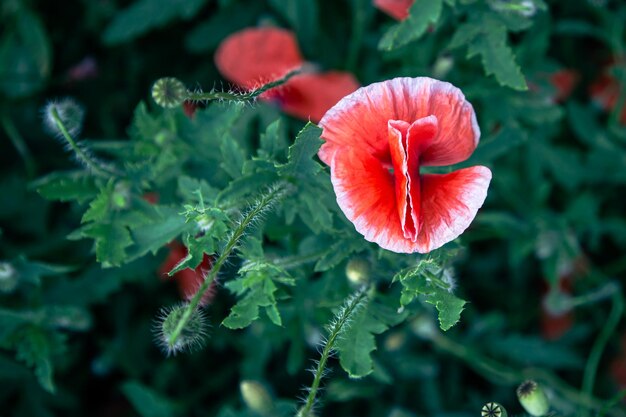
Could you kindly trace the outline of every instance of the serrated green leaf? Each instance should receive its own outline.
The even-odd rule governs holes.
[[[131,237],[133,244],[127,251],[127,257],[126,262],[144,255],[149,252],[155,253],[162,247],[173,240],[182,233],[194,227],[186,222],[186,217],[180,214],[180,210],[172,207],[162,206],[154,206],[154,210],[156,215],[150,223],[144,224],[130,229]]]
[[[507,86],[514,89],[523,91],[528,89],[525,79],[521,72],[520,68],[516,62],[512,49],[507,44],[507,33],[506,28],[502,23],[498,22],[493,19],[485,18],[483,25],[483,33],[473,38],[469,44],[467,57],[470,58],[476,55],[481,55],[483,65],[486,75],[494,75],[500,85]]]
[[[34,372],[40,385],[47,391],[52,393],[56,390],[53,380],[53,369],[51,359],[52,352],[55,347],[51,345],[51,341],[49,335],[41,328],[34,326],[29,326],[19,331],[16,342],[17,359],[24,362],[30,367],[34,368]]]
[[[92,238],[95,240],[96,258],[98,262],[102,263],[103,267],[119,266],[127,260],[126,249],[132,245],[133,243],[129,230],[124,226],[116,224],[97,223],[99,224],[91,224],[82,228],[78,232],[80,236]]]
[[[467,44],[483,32],[483,26],[476,22],[471,21],[462,24],[457,28],[448,46],[448,48],[452,49],[460,47]]]
[[[100,221],[104,220],[109,212],[111,199],[113,195],[114,187],[113,181],[109,181],[105,186],[101,188],[99,193],[95,199],[89,204],[89,209],[84,214],[81,220],[81,223],[86,223],[92,221]]]
[[[73,171],[71,172],[57,172],[50,174],[35,181],[30,184],[30,188],[33,188],[46,199],[64,201],[75,201],[82,203],[97,196],[98,191],[94,177],[82,171]]]
[[[223,136],[220,148],[222,156],[220,166],[233,180],[241,177],[245,156],[243,151],[234,138],[229,133],[228,135]]]
[[[296,178],[305,181],[309,181],[322,170],[321,165],[312,159],[317,153],[323,142],[320,138],[322,132],[321,128],[310,122],[298,133],[293,145],[289,147],[288,156],[288,162],[277,167],[280,176],[291,178]]]
[[[283,126],[281,119],[277,119],[267,127],[265,133],[261,134],[260,143],[259,155],[268,159],[273,160],[282,155],[287,147],[287,142]]]
[[[338,352],[341,366],[348,373],[351,378],[361,378],[373,372],[373,361],[371,355],[376,348],[375,334],[381,334],[391,326],[398,324],[405,318],[407,313],[398,313],[397,309],[372,300],[364,307],[355,313],[341,334],[335,345]]]
[[[158,393],[142,384],[136,381],[127,381],[121,386],[121,390],[132,405],[137,413],[142,417],[170,417],[175,415],[175,408],[172,402],[166,399],[162,394]]]
[[[338,240],[329,247],[328,252],[317,261],[314,268],[315,272],[321,272],[326,271],[336,266],[352,254],[352,253],[357,252],[365,248],[365,242],[361,239],[347,238]]]
[[[125,9],[119,12],[106,28],[102,36],[104,42],[111,45],[127,41],[135,38],[155,28],[161,27],[178,18],[187,19],[195,15],[206,2],[206,0],[138,0]]]
[[[411,7],[409,11],[409,17],[405,20],[391,27],[383,36],[378,45],[379,49],[389,51],[403,46],[420,38],[426,31],[431,24],[436,24],[440,17],[443,5],[442,0],[416,0]]]

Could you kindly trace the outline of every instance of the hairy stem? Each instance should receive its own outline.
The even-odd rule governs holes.
[[[207,101],[216,100],[239,101],[247,101],[252,100],[269,90],[284,84],[291,78],[296,75],[302,73],[302,69],[298,68],[289,72],[281,78],[245,93],[240,93],[220,91],[200,92],[195,92],[189,91],[187,94],[186,100],[193,101]]]
[[[325,370],[327,361],[331,354],[337,339],[354,312],[366,297],[366,287],[363,287],[347,299],[343,306],[334,319],[328,330],[329,336],[324,346],[321,357],[316,368],[313,381],[308,394],[305,405],[297,412],[297,417],[309,417],[316,398],[317,393]]]
[[[224,249],[211,268],[204,281],[187,306],[183,315],[169,338],[168,343],[170,347],[175,346],[177,341],[191,317],[194,311],[198,308],[200,301],[215,279],[221,268],[237,245],[244,233],[248,225],[253,221],[278,199],[284,196],[286,187],[279,185],[272,187],[270,191],[262,196],[257,202],[245,215],[241,220],[229,238]]]
[[[51,115],[60,131],[63,136],[81,162],[91,169],[95,174],[104,177],[117,176],[118,173],[106,167],[101,166],[101,164],[96,161],[91,157],[82,149],[80,147],[72,137],[60,117],[56,108],[52,106],[51,111]]]

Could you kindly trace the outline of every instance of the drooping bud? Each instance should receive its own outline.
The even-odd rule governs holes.
[[[184,84],[178,79],[171,77],[167,77],[159,79],[155,82],[152,88],[152,96],[155,102],[160,106],[166,108],[173,108],[182,104],[187,97],[187,90]]]
[[[507,417],[508,413],[504,407],[498,403],[494,402],[489,402],[484,405],[481,410],[481,417]]]
[[[0,262],[0,292],[6,293],[10,293],[16,289],[18,284],[18,273],[13,266],[13,265],[8,262]]]
[[[164,350],[169,355],[175,354],[183,350],[192,351],[200,347],[204,344],[208,332],[207,329],[208,325],[204,313],[199,309],[194,309],[185,324],[181,327],[186,313],[188,309],[188,304],[182,304],[169,309],[164,309],[158,318],[155,330],[157,338],[157,342]]]
[[[267,389],[260,382],[251,380],[245,380],[240,383],[240,391],[245,404],[252,410],[262,415],[267,415],[271,414],[274,407],[273,401],[271,396]]]
[[[549,402],[542,388],[533,380],[528,380],[520,384],[516,391],[518,399],[521,404],[526,411],[533,416],[538,417],[545,415],[549,409]]]
[[[370,275],[370,266],[368,262],[364,259],[360,258],[353,258],[347,263],[346,268],[346,275],[350,283],[360,286],[365,284],[369,281]]]
[[[85,113],[83,107],[74,100],[67,97],[57,101],[51,101],[44,107],[42,111],[44,126],[49,133],[55,136],[59,137],[63,136],[61,124],[70,136],[75,137],[81,133]]]

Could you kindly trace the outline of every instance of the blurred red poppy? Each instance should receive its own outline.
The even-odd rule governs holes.
[[[577,71],[569,69],[562,69],[552,73],[549,77],[550,82],[554,87],[555,89],[554,102],[563,102],[571,95],[579,79],[579,75]]]
[[[452,165],[466,160],[477,146],[480,134],[474,111],[459,89],[448,83],[425,77],[415,78],[399,78],[363,87],[339,101],[321,120],[323,144],[319,152],[319,158],[331,167],[331,178],[340,208],[365,239],[391,251],[408,253],[417,252],[426,253],[458,237],[469,225],[484,202],[492,172],[484,166],[476,166],[442,174],[420,174],[420,167]]]
[[[248,28],[231,35],[221,43],[215,55],[216,66],[225,78],[248,90],[254,89],[281,78],[291,71],[303,67],[305,63],[300,53],[296,38],[292,32],[274,27],[264,27],[262,28]],[[261,99],[276,102],[286,113],[302,119],[318,122],[326,111],[340,99],[358,88],[359,84],[350,73],[335,71],[318,73],[311,71],[294,76],[281,86],[271,89],[260,96]]]
[[[194,296],[204,281],[206,275],[212,265],[212,258],[204,253],[203,259],[199,266],[193,270],[189,268],[184,269],[174,274],[173,277],[177,285],[181,298],[189,300]],[[171,269],[187,256],[187,248],[178,242],[173,242],[168,245],[170,249],[168,256],[159,268],[160,275],[165,279],[169,278],[167,274]],[[203,296],[200,303],[203,307],[211,303],[216,293],[216,286],[214,281]]]
[[[589,88],[589,93],[593,101],[606,111],[611,111],[617,106],[620,95],[621,86],[617,78],[612,75],[609,69],[605,69],[594,81]],[[622,124],[626,124],[626,105],[623,107],[619,116],[619,120]]]
[[[409,10],[415,0],[374,0],[373,2],[376,7],[386,13],[390,16],[399,21],[404,20],[409,16]]]

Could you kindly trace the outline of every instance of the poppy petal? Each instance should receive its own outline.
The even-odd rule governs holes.
[[[329,71],[318,74],[304,74],[298,75],[289,80],[281,89],[280,105],[284,112],[299,118],[312,121],[318,123],[325,113],[342,98],[358,89],[360,85],[353,75],[347,72],[333,71]]]
[[[225,78],[245,88],[254,88],[258,86],[277,79],[283,76],[288,72],[302,65],[303,61],[295,36],[291,31],[273,27],[263,27],[261,28],[250,28],[234,33],[222,41],[215,54],[215,62],[218,69]]]
[[[383,248],[397,252],[403,252],[410,253],[416,251],[416,244],[405,238],[398,217],[398,209],[396,204],[394,180],[393,175],[376,159],[363,150],[356,148],[335,153],[331,166],[331,179],[337,198],[337,202],[346,216],[354,225],[356,230],[364,236],[366,240],[376,243]]]
[[[446,174],[426,174],[421,176],[421,229],[417,241],[418,251],[424,253],[434,250],[455,239],[469,226],[487,196],[487,191],[491,178],[491,171],[485,166],[475,166],[468,168],[462,169]]]
[[[375,6],[397,20],[405,20],[409,15],[409,10],[411,6],[414,2],[414,0],[374,0],[373,2]]]
[[[463,161],[469,157],[478,144],[480,133],[473,108],[459,89],[448,83],[425,77],[416,78],[397,78],[363,87],[342,99],[324,115],[320,122],[323,131],[322,138],[326,141],[319,153],[320,158],[328,165],[337,147],[360,147],[384,163],[391,165],[387,126],[388,120],[400,120],[410,123],[431,115],[437,118],[439,129],[438,135],[422,153],[420,158],[422,165],[440,166],[453,164]]]

